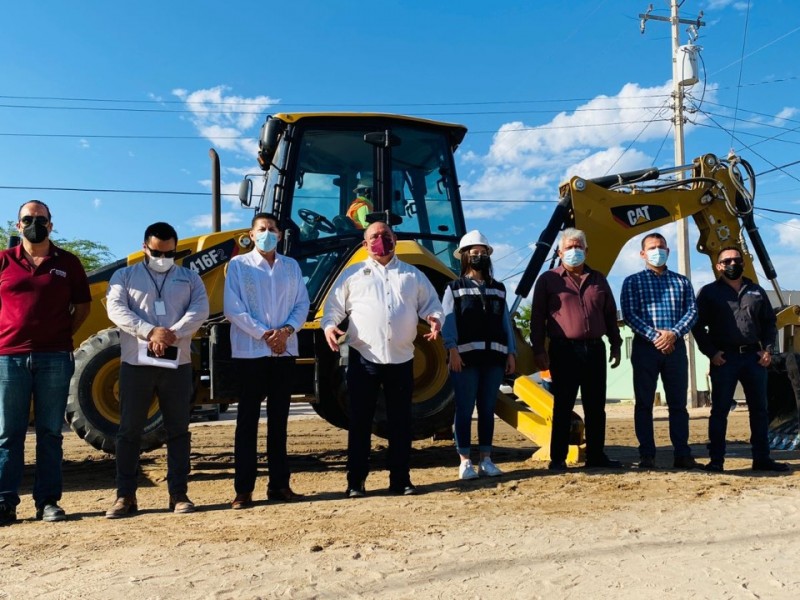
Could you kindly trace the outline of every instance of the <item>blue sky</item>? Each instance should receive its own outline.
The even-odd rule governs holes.
[[[70,2],[44,1],[6,5],[0,50],[0,187],[5,220],[14,220],[16,208],[27,199],[39,198],[50,204],[59,236],[88,238],[107,244],[119,259],[140,246],[143,228],[157,219],[173,222],[182,238],[206,232],[210,222],[208,149],[213,146],[221,153],[224,191],[234,192],[243,173],[256,171],[255,142],[265,115],[274,112],[352,110],[403,113],[462,123],[470,130],[457,155],[464,199],[532,201],[523,203],[467,202],[468,228],[481,228],[496,247],[496,270],[513,285],[556,201],[558,183],[571,175],[593,176],[651,166],[671,166],[674,146],[666,104],[671,84],[670,25],[650,20],[640,34],[638,15],[649,3],[624,0],[549,2],[318,1],[299,0],[289,3],[192,1],[117,3],[90,0]],[[732,147],[761,173],[800,159],[800,3],[790,0],[685,0],[680,16],[693,19],[703,10],[701,82],[688,91],[699,110],[690,115],[685,141],[687,159],[710,152],[724,156]],[[800,289],[800,272],[794,267],[800,246],[800,217],[756,211],[784,288]],[[800,164],[759,177],[756,207],[800,212]],[[634,245],[627,246],[611,273],[612,284],[642,265]],[[197,196],[23,189],[14,186],[192,192]],[[231,198],[223,207],[225,228],[243,227],[252,215]],[[706,259],[695,255],[691,266],[696,287],[712,278]],[[669,2],[655,0],[653,15],[669,16]]]

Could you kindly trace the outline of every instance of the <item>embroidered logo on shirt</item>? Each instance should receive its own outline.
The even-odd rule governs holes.
[[[371,270],[370,268],[366,268],[363,270],[363,274],[368,276],[371,275]]]
[[[57,275],[63,278],[67,278],[67,273],[64,271],[55,268],[50,270],[50,274],[53,275]]]

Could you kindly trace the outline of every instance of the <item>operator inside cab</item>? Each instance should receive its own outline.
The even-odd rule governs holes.
[[[371,198],[373,181],[371,177],[361,177],[356,187],[353,191],[357,196],[352,202],[347,210],[346,215],[354,224],[356,228],[361,230],[365,229],[369,224],[366,218],[368,214],[373,213],[374,207]]]

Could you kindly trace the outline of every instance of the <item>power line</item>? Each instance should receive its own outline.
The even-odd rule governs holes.
[[[218,110],[199,110],[193,109],[183,110],[148,108],[114,107],[76,106],[23,105],[17,104],[0,104],[0,108],[46,110],[92,111],[138,113],[186,114],[201,115],[223,114],[228,115],[252,115],[259,116],[263,115],[263,111]],[[477,116],[519,114],[557,114],[563,112],[563,109],[528,109],[530,110],[480,111],[461,111],[408,113],[409,116],[418,117]],[[571,112],[592,112],[619,111],[620,107],[609,107],[576,108]],[[634,108],[644,110],[661,108],[658,106],[639,106]]]
[[[0,189],[19,190],[48,191],[78,192],[101,193],[140,194],[158,194],[171,195],[194,196],[208,196],[211,192],[193,192],[169,190],[131,190],[107,188],[78,188],[66,187],[24,186],[16,186],[0,185]],[[227,196],[236,197],[238,194],[226,193],[222,193],[221,196]]]
[[[157,140],[196,140],[200,139],[207,140],[210,139],[206,136],[152,135],[107,134],[76,134],[54,133],[35,133],[13,132],[0,132],[0,137],[16,137],[69,138],[92,139],[134,139]],[[215,135],[212,139],[243,140],[255,140],[255,138],[250,136],[229,136]]]

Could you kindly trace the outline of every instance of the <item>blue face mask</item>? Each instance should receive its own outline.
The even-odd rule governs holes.
[[[563,251],[561,259],[564,264],[570,267],[576,267],[582,265],[585,261],[585,251],[580,248],[570,248],[570,249]]]
[[[255,238],[256,247],[262,252],[267,253],[272,252],[277,247],[278,237],[274,232],[267,230],[258,233]]]
[[[661,248],[655,248],[650,250],[646,251],[646,259],[648,263],[654,267],[658,268],[663,266],[666,264],[668,255],[668,250]]]

